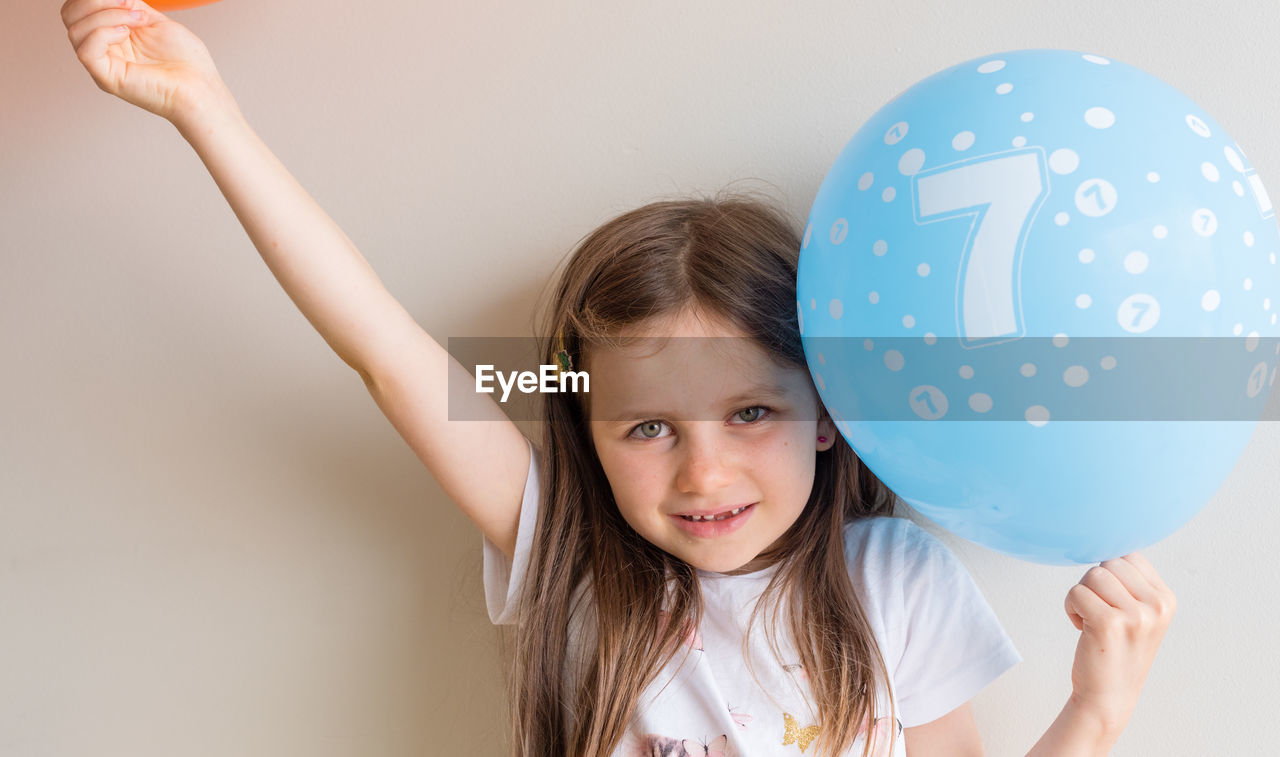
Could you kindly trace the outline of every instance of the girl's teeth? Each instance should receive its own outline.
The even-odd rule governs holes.
[[[691,515],[681,516],[687,520],[696,521],[719,521],[738,514],[746,508],[742,507],[743,508],[736,508],[723,514],[715,516],[701,516]]]

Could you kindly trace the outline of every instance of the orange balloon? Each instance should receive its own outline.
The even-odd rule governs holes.
[[[150,6],[155,9],[163,12],[184,9],[209,4],[219,0],[143,0]]]

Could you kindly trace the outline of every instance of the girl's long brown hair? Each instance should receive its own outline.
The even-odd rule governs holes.
[[[701,594],[695,569],[644,540],[621,517],[592,443],[583,396],[565,393],[542,395],[544,424],[540,505],[529,567],[519,603],[514,662],[510,677],[514,752],[522,757],[609,755],[621,741],[643,691],[680,647],[683,631],[701,621]],[[578,368],[585,364],[588,350],[616,336],[625,327],[693,305],[736,326],[784,365],[806,367],[798,329],[795,284],[800,240],[791,222],[770,204],[747,195],[651,203],[611,220],[587,236],[569,258],[544,321],[541,354],[549,359],[563,347]],[[837,433],[835,447],[818,454],[813,490],[801,515],[770,555],[779,565],[755,610],[770,607],[769,633],[784,616],[809,679],[821,726],[816,755],[830,757],[846,752],[864,728],[871,747],[878,684],[888,680],[879,651],[848,574],[843,545],[843,524],[856,518],[892,514],[893,496]],[[572,650],[568,624],[576,611],[595,632],[595,649]],[[591,605],[575,609],[576,589],[588,585]]]

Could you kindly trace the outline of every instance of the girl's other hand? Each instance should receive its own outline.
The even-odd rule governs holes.
[[[1129,720],[1165,632],[1175,612],[1176,598],[1147,560],[1137,552],[1121,558],[1106,561],[1089,569],[1078,584],[1072,587],[1065,600],[1065,610],[1073,625],[1082,632],[1076,651],[1071,677],[1073,689],[1072,699],[1079,708],[1098,719],[1104,730],[1117,735]]]
[[[211,98],[230,98],[203,42],[185,27],[169,19],[140,0],[67,0],[62,7],[61,15],[78,58],[101,89],[173,122],[196,110]]]

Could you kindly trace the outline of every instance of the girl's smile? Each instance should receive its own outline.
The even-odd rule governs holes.
[[[694,513],[683,513],[672,516],[685,531],[693,536],[707,538],[720,536],[731,533],[741,527],[750,517],[754,510],[754,503],[746,505],[738,506],[726,511]]]

